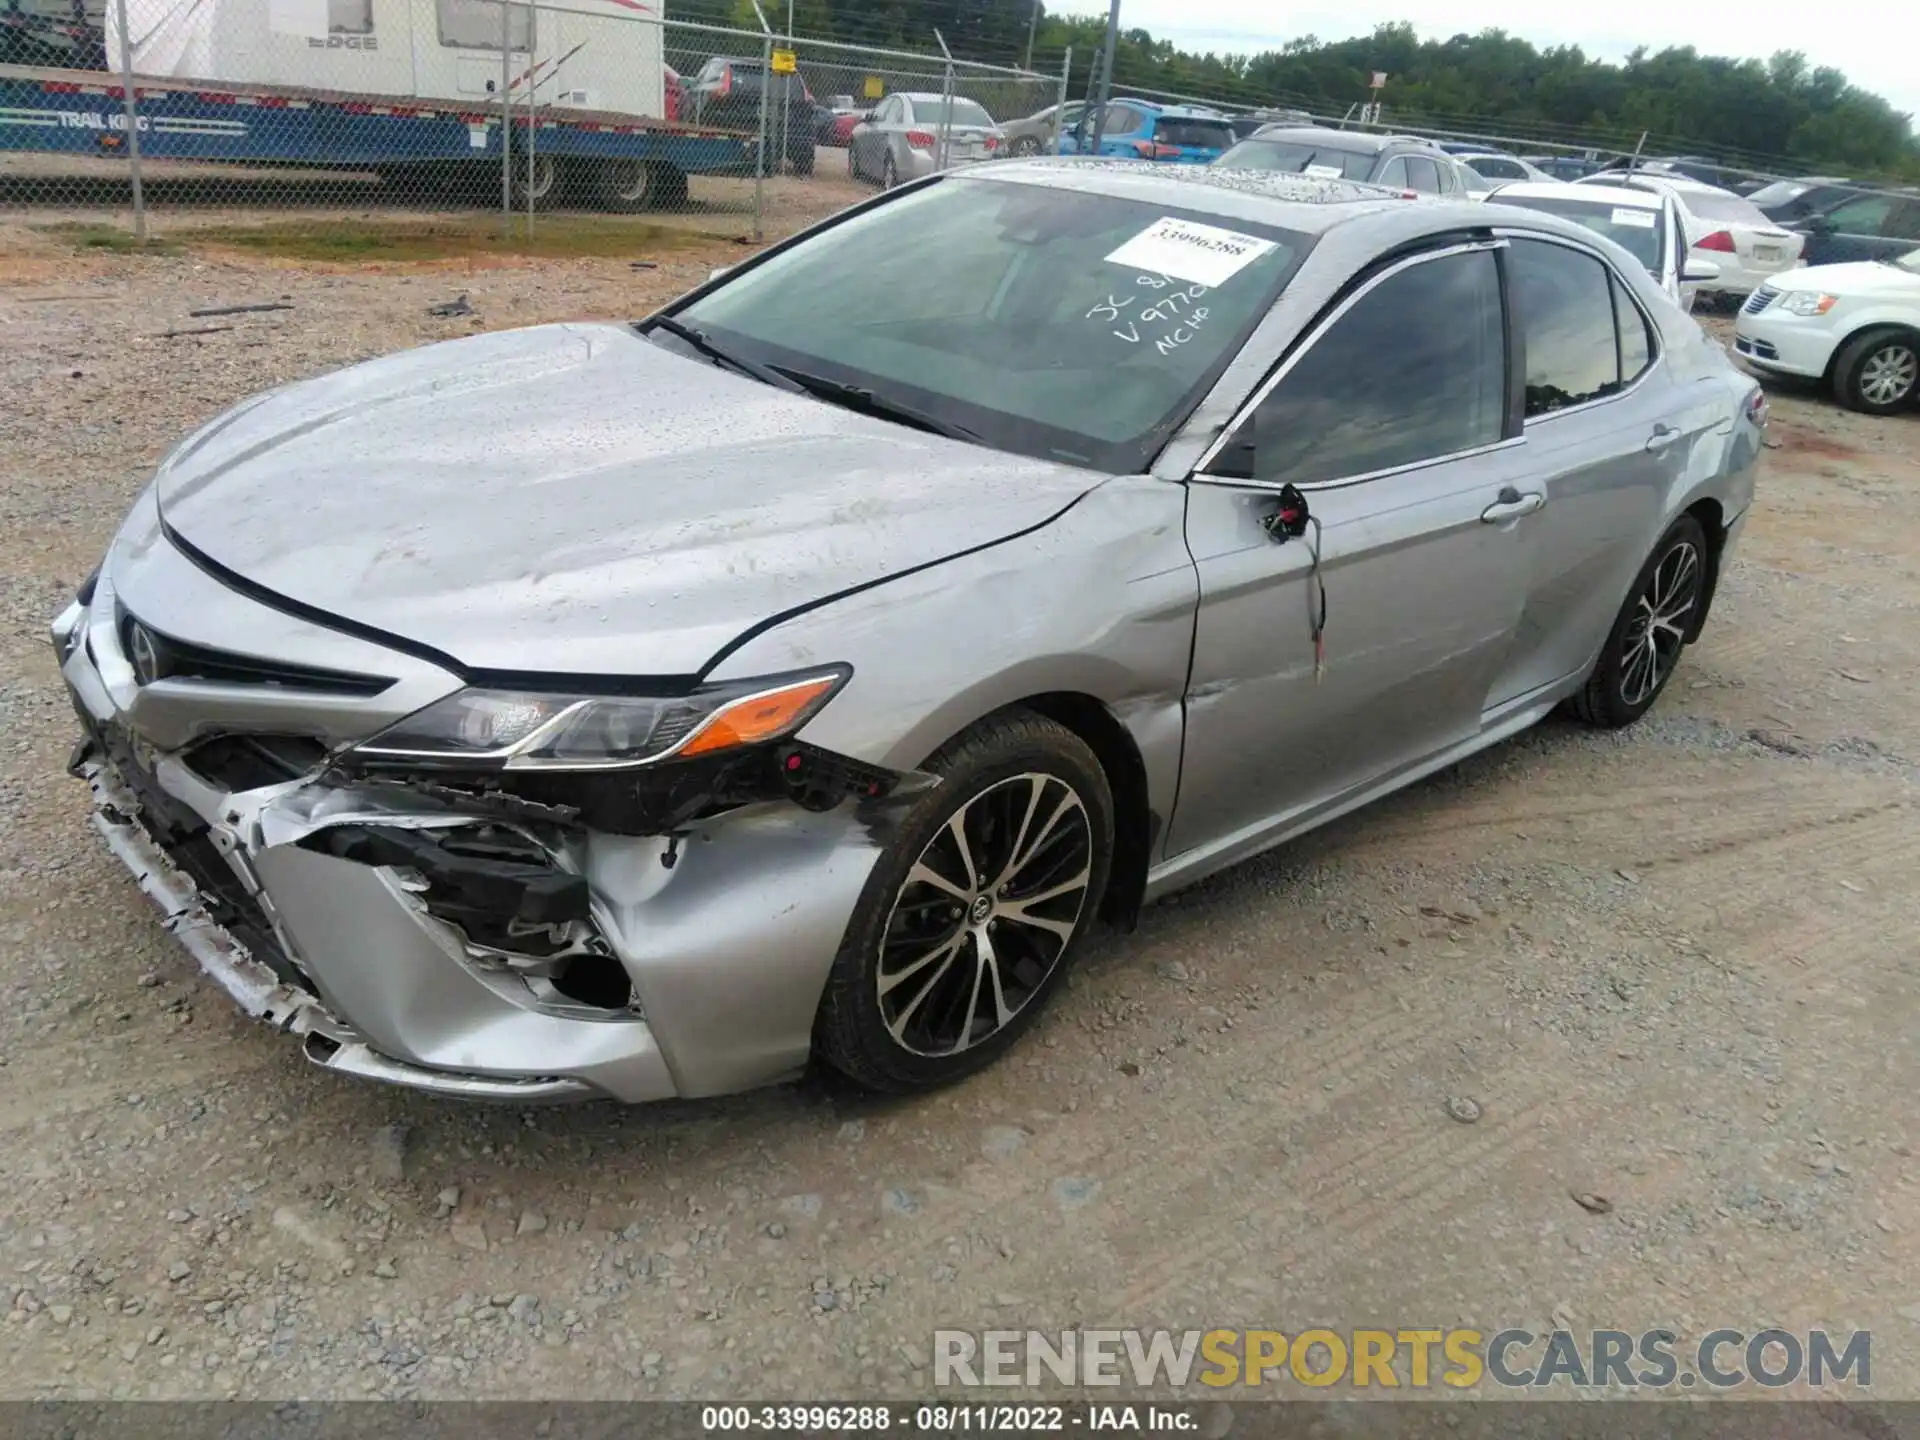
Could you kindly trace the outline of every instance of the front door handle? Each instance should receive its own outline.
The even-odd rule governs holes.
[[[1643,446],[1647,452],[1657,454],[1663,451],[1680,438],[1680,430],[1659,423],[1655,428]]]
[[[1544,496],[1537,492],[1521,493],[1510,486],[1502,489],[1497,500],[1481,513],[1482,522],[1493,524],[1501,523],[1528,515],[1539,509],[1544,503]]]

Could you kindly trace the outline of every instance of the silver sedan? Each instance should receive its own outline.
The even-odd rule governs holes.
[[[939,93],[897,92],[880,101],[869,120],[855,127],[848,141],[848,172],[851,179],[877,182],[886,189],[952,166],[999,156],[1005,137],[985,108],[964,97],[946,97]]]
[[[167,456],[51,637],[81,723],[72,769],[93,791],[95,827],[213,979],[329,1069],[438,1093],[511,1100],[701,1096],[777,1081],[818,1060],[883,1091],[947,1083],[1004,1053],[1055,995],[1087,931],[1511,736],[1562,706],[1593,726],[1628,726],[1652,706],[1701,629],[1752,497],[1765,402],[1626,251],[1573,221],[1297,176],[1037,159],[943,174],[875,198],[745,262],[638,324],[560,324],[480,335],[391,356],[262,394],[190,435]]]

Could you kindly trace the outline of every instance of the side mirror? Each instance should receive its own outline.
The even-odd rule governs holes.
[[[1821,214],[1809,217],[1804,223],[1804,227],[1810,234],[1825,235],[1830,235],[1836,232],[1838,228],[1831,215]]]
[[[1680,278],[1683,283],[1702,283],[1715,281],[1720,277],[1721,271],[1720,266],[1713,262],[1689,256],[1685,261]]]

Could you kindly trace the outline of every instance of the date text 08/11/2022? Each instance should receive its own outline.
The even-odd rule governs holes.
[[[709,1433],[740,1432],[882,1432],[895,1429],[911,1433],[950,1433],[958,1430],[991,1433],[1063,1432],[1075,1431],[1135,1433],[1145,1431],[1190,1432],[1199,1430],[1202,1419],[1193,1407],[1114,1404],[1069,1405],[1047,1404],[1009,1405],[847,1405],[715,1405],[701,1407],[701,1429]]]

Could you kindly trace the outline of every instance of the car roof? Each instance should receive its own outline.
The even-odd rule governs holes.
[[[1525,198],[1579,198],[1616,206],[1656,210],[1662,208],[1662,197],[1649,191],[1599,184],[1547,181],[1516,181],[1500,187],[1498,194],[1502,196],[1519,196]]]

